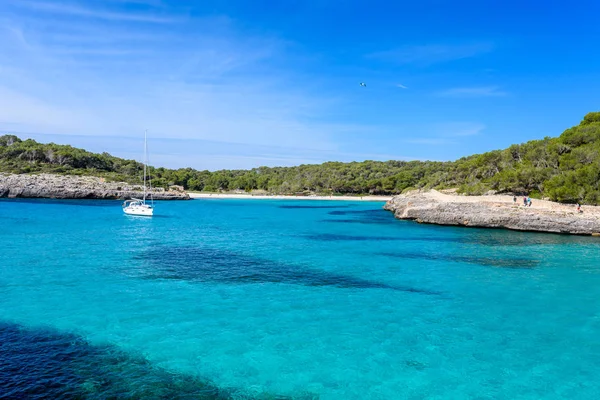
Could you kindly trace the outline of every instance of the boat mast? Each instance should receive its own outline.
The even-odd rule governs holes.
[[[143,181],[144,189],[143,196],[143,200],[145,204],[146,196],[146,174],[147,154],[147,130],[145,130],[144,143],[144,170],[143,175],[144,173]]]

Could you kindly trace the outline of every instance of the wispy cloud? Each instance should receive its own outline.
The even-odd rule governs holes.
[[[321,163],[335,159],[339,161],[374,160],[413,160],[414,158],[386,152],[350,152],[318,149],[310,147],[310,142],[304,146],[284,147],[268,145],[258,145],[254,143],[233,143],[216,140],[194,139],[178,139],[158,137],[150,132],[148,140],[150,156],[150,164],[155,165],[168,165],[176,168],[192,166],[196,168],[213,170],[221,168],[236,169],[252,168],[260,165],[273,166],[285,166]],[[0,134],[15,134],[23,139],[30,138],[43,143],[53,142],[60,144],[67,144],[98,152],[107,152],[123,158],[141,160],[142,154],[136,150],[141,148],[143,138],[130,135],[117,137],[101,135],[60,135],[44,133],[24,132],[9,130],[0,130]]]
[[[119,1],[103,2],[101,8],[70,2],[48,1],[38,10],[30,0],[25,6],[6,7],[6,3],[0,4],[0,22],[5,22],[0,29],[0,48],[4,49],[0,63],[0,122],[0,130],[49,133],[60,135],[104,136],[118,144],[118,138],[148,129],[156,138],[193,140],[216,140],[231,145],[221,147],[222,160],[213,157],[211,168],[237,166],[251,167],[260,161],[283,164],[282,157],[305,162],[339,158],[339,138],[350,132],[361,132],[365,127],[355,123],[344,123],[317,118],[341,100],[310,88],[300,74],[285,64],[289,59],[286,40],[269,35],[243,32],[230,18],[201,16],[171,24],[128,24],[133,14],[121,15]],[[189,152],[184,159],[187,164],[201,168],[207,164]],[[232,161],[243,154],[234,151],[241,142],[248,151],[239,161]],[[277,146],[279,150],[268,153],[261,146]],[[311,149],[298,154],[296,148],[305,148],[308,142]],[[167,21],[180,10],[170,10]],[[83,22],[78,16],[91,16]]]
[[[165,4],[163,0],[104,0],[104,1],[117,3],[126,4],[139,4],[148,6],[157,7],[165,6]]]
[[[486,127],[484,124],[472,122],[446,122],[444,123],[430,124],[421,128],[421,132],[423,136],[417,138],[407,139],[406,143],[425,145],[433,146],[452,145],[460,144],[462,138],[478,135],[484,131]]]
[[[436,95],[442,97],[470,98],[485,97],[499,97],[506,96],[508,93],[502,90],[497,86],[480,86],[478,87],[463,87],[453,88],[437,92]]]
[[[459,137],[474,134],[476,128],[465,126],[446,131],[430,125],[416,133],[407,130],[398,135],[397,127],[405,121],[408,112],[405,96],[392,95],[384,101],[345,82],[339,85],[339,68],[323,62],[313,51],[289,42],[283,37],[257,29],[228,16],[202,13],[202,7],[173,0],[0,0],[0,130],[46,133],[57,136],[78,135],[90,138],[82,147],[124,155],[140,145],[123,139],[141,134],[147,127],[155,140],[173,140],[171,147],[159,145],[153,161],[170,166],[193,166],[199,168],[253,167],[261,164],[282,165],[331,160],[345,160],[409,158],[411,154],[389,154],[391,146],[391,139],[401,145],[407,136],[416,144],[443,145],[462,141]],[[467,56],[468,51],[459,47],[452,56],[428,46],[405,50],[403,62],[422,63]],[[380,81],[391,91],[408,89],[398,82],[397,67],[392,65]],[[395,107],[404,107],[402,116],[394,115]],[[69,136],[64,142],[78,145],[78,141]],[[374,61],[360,59],[361,68]],[[179,158],[177,148],[184,149]]]
[[[454,138],[477,135],[481,133],[486,129],[485,125],[481,123],[471,122],[446,122],[444,123],[434,124],[431,131],[440,136],[447,137],[452,137]]]
[[[453,144],[454,142],[446,138],[420,138],[416,139],[408,139],[404,142],[412,144],[430,145],[435,146]]]
[[[14,6],[25,8],[39,12],[44,12],[49,14],[66,15],[104,20],[123,21],[136,22],[159,23],[171,23],[176,21],[176,18],[144,13],[121,12],[95,8],[88,8],[76,3],[68,3],[46,2],[30,0],[20,0],[17,2],[10,3]]]
[[[492,43],[483,42],[479,43],[455,44],[434,44],[405,46],[369,54],[366,57],[387,62],[399,64],[415,64],[424,66],[473,57],[492,51],[494,47]]]

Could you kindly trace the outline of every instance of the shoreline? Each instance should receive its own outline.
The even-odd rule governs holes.
[[[104,178],[91,176],[63,175],[42,173],[38,174],[12,174],[0,173],[0,198],[29,198],[83,200],[99,199],[116,200],[123,200],[133,198],[142,198],[144,194],[144,189],[142,185],[123,182],[107,182]],[[189,200],[187,193],[177,190],[165,190],[161,188],[154,188],[147,191],[153,196],[154,200]]]
[[[452,194],[446,194],[433,190],[425,192],[414,191],[406,194],[396,196],[384,205],[385,209],[392,212],[397,219],[409,220],[429,224],[487,228],[499,228],[524,231],[600,236],[600,207],[594,206],[581,206],[582,212],[578,212],[575,205],[557,203],[546,200],[533,199],[532,206],[524,206],[521,197],[517,197],[517,202],[513,201],[513,196],[501,195],[477,196],[464,196]]]
[[[241,194],[227,194],[217,193],[213,194],[207,193],[187,192],[191,200],[192,199],[241,199],[264,200],[309,200],[332,201],[355,201],[386,202],[391,200],[393,196],[314,196],[299,196],[277,195],[263,195]]]

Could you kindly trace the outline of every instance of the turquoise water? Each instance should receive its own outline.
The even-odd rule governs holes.
[[[250,200],[202,200],[158,203],[155,218],[124,217],[117,201],[82,201],[2,200],[0,206],[0,392],[76,394],[93,398],[139,396],[218,398],[377,399],[592,399],[600,393],[600,242],[597,238],[430,226],[395,220],[376,203]]]

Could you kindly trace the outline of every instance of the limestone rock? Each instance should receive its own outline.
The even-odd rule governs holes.
[[[433,190],[429,191],[414,191],[393,197],[383,208],[393,212],[396,218],[416,221],[422,223],[475,227],[498,228],[505,228],[514,230],[548,232],[590,235],[600,232],[600,207],[586,206],[582,207],[583,213],[578,213],[574,205],[568,205],[533,199],[531,207],[525,207],[520,199],[515,203],[512,196],[493,195],[485,196],[462,196],[442,193]]]
[[[59,175],[51,174],[0,174],[0,197],[19,198],[45,198],[68,199],[120,199],[141,198],[143,194],[143,187],[122,182],[107,182],[102,178],[87,176]],[[154,200],[189,200],[189,194],[178,190],[165,190],[161,188],[154,188],[151,193]]]

